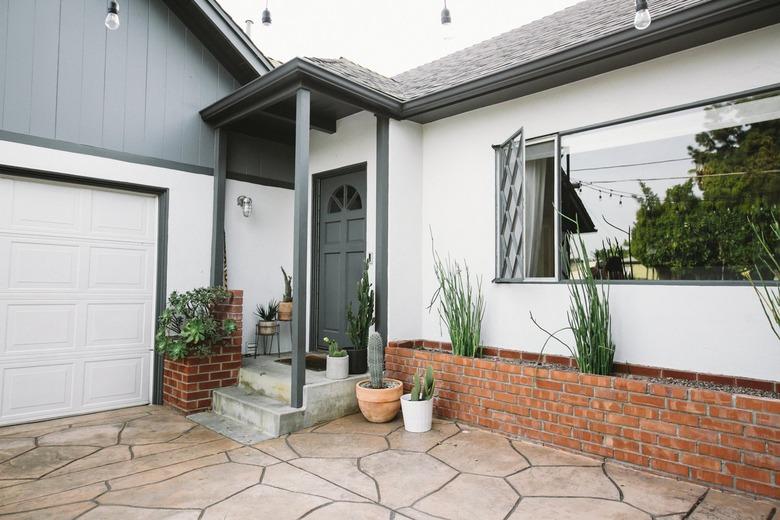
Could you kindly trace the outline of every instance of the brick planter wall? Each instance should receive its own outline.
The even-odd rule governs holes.
[[[492,430],[598,456],[687,480],[773,498],[780,498],[780,400],[768,399],[675,385],[653,383],[625,377],[597,376],[511,363],[500,360],[463,358],[446,352],[415,349],[412,342],[390,342],[386,351],[387,376],[403,380],[407,389],[415,372],[430,365],[435,369],[438,389],[433,411],[439,416],[458,420]]]
[[[230,300],[218,306],[216,310],[217,319],[231,318],[236,321],[236,331],[220,346],[213,349],[212,355],[205,357],[190,357],[177,361],[173,361],[166,358],[164,362],[163,385],[163,403],[189,413],[211,409],[211,389],[233,386],[237,383],[238,372],[242,362],[242,324],[243,290],[232,290]]]

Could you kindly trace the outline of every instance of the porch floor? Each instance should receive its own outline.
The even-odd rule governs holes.
[[[435,421],[434,430],[425,434],[406,434],[399,419],[387,424],[369,424],[359,415],[352,415],[276,439],[245,446],[223,437],[164,407],[148,406],[30,424],[0,428],[0,515],[9,518],[84,519],[109,518],[180,519],[271,518],[280,519],[427,519],[434,518],[525,519],[643,519],[657,518],[726,519],[771,519],[778,504],[725,493],[640,472],[539,445],[516,441],[447,421]]]

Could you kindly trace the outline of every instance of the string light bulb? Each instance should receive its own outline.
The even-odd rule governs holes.
[[[120,26],[119,11],[119,5],[117,0],[110,0],[108,4],[107,14],[104,23],[107,29],[113,31],[117,30]]]
[[[261,20],[262,25],[267,26],[265,27],[271,26],[272,22],[271,14],[269,9],[268,6],[268,0],[266,0],[266,4],[264,10],[262,11]]]
[[[648,0],[635,0],[636,10],[634,21],[634,25],[637,30],[643,30],[649,27],[651,23],[652,19],[649,11],[648,4]]]

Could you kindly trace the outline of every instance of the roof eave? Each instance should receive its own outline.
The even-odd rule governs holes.
[[[538,60],[503,70],[487,76],[410,100],[403,104],[401,117],[422,123],[430,122],[453,115],[544,90],[636,63],[683,50],[765,26],[780,22],[780,4],[774,0],[713,0],[655,20],[650,29],[640,32],[631,28]]]

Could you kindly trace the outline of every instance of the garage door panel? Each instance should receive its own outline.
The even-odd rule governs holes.
[[[29,241],[10,239],[8,249],[8,289],[78,289],[79,251],[79,246],[65,245],[40,241]]]
[[[134,401],[148,401],[148,385],[144,384],[144,374],[149,372],[149,354],[118,359],[98,360],[85,361],[84,370],[84,392],[83,407],[90,407],[111,404],[123,404]]]
[[[141,197],[137,195],[106,191],[92,191],[92,197],[90,227],[91,234],[107,237],[145,239],[150,240],[154,238],[154,228],[151,221],[150,199],[146,197]]]
[[[76,366],[74,362],[56,364],[36,364],[4,368],[3,373],[2,420],[6,420],[28,416],[48,415],[67,412],[73,409],[74,387]]]
[[[11,219],[10,223],[12,229],[33,229],[54,232],[66,231],[76,233],[82,228],[82,189],[59,184],[53,184],[34,182],[14,182]]]
[[[90,247],[89,276],[89,289],[98,289],[143,290],[149,290],[152,282],[150,264],[152,253],[152,247],[135,249],[125,248]]]
[[[149,336],[150,332],[151,311],[148,304],[143,303],[89,303],[87,307],[86,346],[120,347],[135,346],[142,347]]]
[[[13,304],[7,305],[7,311],[5,342],[5,350],[6,354],[33,355],[54,350],[75,349],[77,314],[77,305],[67,303],[53,304],[27,303],[25,304]]]

